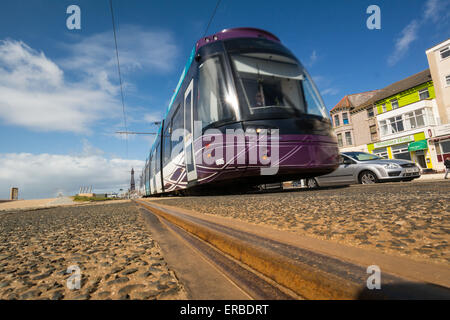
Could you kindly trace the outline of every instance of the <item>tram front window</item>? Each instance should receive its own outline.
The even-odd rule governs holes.
[[[198,95],[198,105],[195,111],[196,120],[202,122],[202,129],[213,123],[234,118],[235,115],[232,106],[227,98],[229,95],[226,83],[225,74],[223,70],[222,62],[220,56],[216,56],[209,58],[199,66]]]
[[[286,114],[297,115],[306,113],[319,115],[323,117],[327,117],[324,105],[314,85],[306,72],[296,61],[289,57],[274,54],[258,53],[246,53],[248,54],[232,55],[231,57],[237,78],[236,80],[240,101],[251,115],[282,113]]]

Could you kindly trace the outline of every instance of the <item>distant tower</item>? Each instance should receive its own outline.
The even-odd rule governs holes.
[[[135,191],[135,185],[134,174],[134,170],[132,167],[131,174],[130,190],[131,192],[134,191]]]

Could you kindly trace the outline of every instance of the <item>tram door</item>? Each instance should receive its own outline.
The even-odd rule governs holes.
[[[184,137],[184,142],[185,158],[187,177],[188,182],[192,181],[197,179],[197,174],[195,165],[194,160],[194,153],[193,146],[194,144],[193,129],[193,81],[192,79],[189,85],[185,92],[184,97],[184,126],[185,130]]]

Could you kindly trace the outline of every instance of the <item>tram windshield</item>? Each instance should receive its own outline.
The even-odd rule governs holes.
[[[301,65],[295,60],[288,56],[271,53],[258,52],[254,53],[231,54],[232,63],[236,76],[236,84],[240,102],[251,115],[272,114],[278,113],[295,115],[304,114],[313,114],[328,118],[327,112],[320,96],[315,86],[310,77]]]

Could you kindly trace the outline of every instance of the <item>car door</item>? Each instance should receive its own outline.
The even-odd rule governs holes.
[[[339,164],[340,173],[339,171],[340,178],[340,182],[343,184],[347,184],[356,183],[356,179],[357,167],[358,167],[357,162],[352,159],[351,158],[344,155],[340,155]]]
[[[339,155],[339,166],[336,170],[329,174],[315,178],[318,180],[320,186],[324,186],[343,185],[353,183],[354,177],[353,179],[354,172],[356,168],[355,162],[349,158],[343,155]]]

